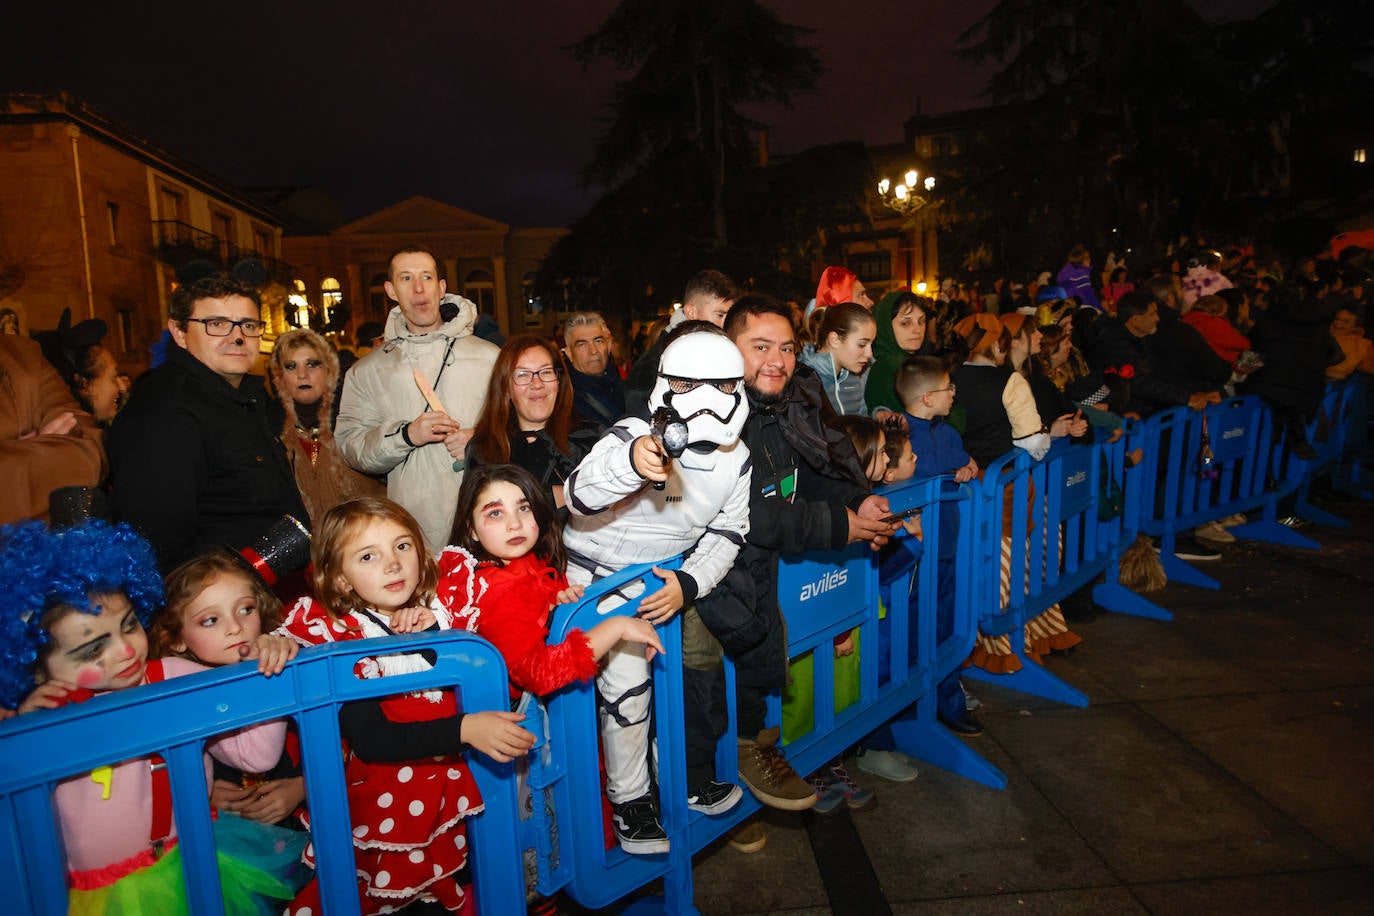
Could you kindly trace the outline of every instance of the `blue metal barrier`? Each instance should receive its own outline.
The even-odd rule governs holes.
[[[973,645],[976,627],[967,602],[959,599],[957,591],[973,578],[968,569],[973,552],[970,490],[951,487],[947,479],[929,478],[882,489],[894,513],[923,509],[923,561],[912,571],[891,584],[891,602],[887,609],[890,637],[886,647],[878,640],[877,555],[865,544],[853,544],[844,551],[781,559],[779,570],[779,599],[788,628],[790,658],[811,652],[814,660],[813,704],[816,727],[788,743],[788,759],[801,774],[814,771],[890,720],[897,747],[913,756],[993,787],[1005,788],[1007,777],[938,723],[934,687],[963,663]],[[960,523],[958,537],[954,631],[943,640],[936,641],[937,580],[942,531],[938,521],[942,504],[957,506]],[[859,701],[837,713],[831,698],[835,697],[833,638],[859,626],[860,686]],[[879,684],[879,653],[886,648],[889,679]],[[917,627],[916,654],[910,653],[910,627]]]
[[[86,703],[19,716],[0,723],[0,887],[7,889],[6,911],[58,916],[67,912],[66,863],[51,794],[56,783],[101,766],[157,753],[167,760],[188,900],[193,913],[217,916],[223,912],[202,755],[205,740],[247,725],[287,717],[297,720],[323,902],[329,914],[358,914],[359,903],[340,743],[338,711],[343,703],[438,687],[456,687],[460,709],[508,709],[506,666],[492,644],[462,632],[344,643],[306,650],[280,675],[268,680],[249,665],[236,665],[96,698]],[[474,752],[466,757],[484,799],[485,812],[467,821],[475,898],[483,913],[523,912],[524,893],[517,839],[518,810],[511,768]],[[429,671],[376,679],[358,679],[353,670],[359,658],[424,649],[437,655]]]
[[[1138,487],[1136,471],[1126,472],[1125,457],[1128,436],[1116,441],[1074,446],[1066,440],[1056,441],[1043,459],[1034,462],[1028,454],[1016,448],[990,465],[977,489],[975,549],[972,595],[980,627],[989,636],[1006,636],[1022,667],[1010,674],[995,674],[975,668],[967,668],[964,675],[1076,706],[1087,706],[1088,697],[1027,656],[1024,637],[1025,624],[1103,575],[1110,580],[1095,586],[1093,599],[1108,609],[1162,619],[1171,615],[1117,583],[1120,555],[1134,541],[1137,515],[1130,512],[1126,495]],[[1119,488],[1123,494],[1120,512],[1099,512],[1100,494]],[[1009,576],[1003,585],[1002,550],[1009,549]]]
[[[1313,549],[1319,544],[1276,523],[1277,500],[1292,493],[1301,484],[1305,470],[1302,462],[1284,464],[1285,448],[1276,433],[1271,413],[1260,399],[1249,396],[1227,400],[1199,411],[1179,407],[1152,416],[1144,425],[1145,470],[1139,503],[1142,530],[1159,538],[1161,561],[1170,581],[1216,589],[1219,583],[1174,555],[1178,533],[1236,514],[1263,509],[1263,518],[1230,529],[1236,536]],[[1204,435],[1209,442],[1210,460],[1204,447]]]
[[[1201,412],[1175,409],[1130,427],[1122,440],[1082,447],[1058,442],[1042,462],[1015,451],[990,467],[983,483],[955,488],[937,479],[909,482],[883,491],[894,512],[924,508],[924,558],[907,581],[892,583],[886,659],[879,655],[876,557],[866,546],[780,561],[778,598],[788,624],[789,655],[814,654],[814,728],[789,743],[786,755],[800,773],[812,772],[890,720],[898,746],[914,756],[996,788],[1007,778],[937,722],[934,687],[968,656],[979,624],[989,634],[1007,633],[1024,666],[1014,675],[992,675],[966,668],[963,674],[1081,706],[1088,698],[1024,656],[1023,624],[1094,580],[1094,600],[1107,609],[1170,620],[1170,614],[1118,584],[1119,557],[1140,530],[1159,536],[1170,579],[1216,584],[1172,556],[1176,533],[1225,515],[1262,509],[1264,517],[1232,531],[1296,546],[1317,546],[1275,522],[1276,502],[1298,490],[1300,507],[1317,472],[1359,488],[1365,455],[1365,383],[1332,385],[1311,436],[1319,459],[1297,463],[1276,434],[1269,411],[1254,398],[1236,398]],[[428,634],[308,649],[278,678],[264,679],[248,666],[233,666],[0,723],[0,883],[12,911],[60,915],[67,908],[66,863],[52,803],[53,785],[98,766],[159,752],[168,760],[189,903],[196,914],[223,912],[201,758],[205,740],[235,728],[287,716],[298,722],[322,896],[329,913],[359,912],[338,723],[342,703],[438,686],[453,686],[466,709],[508,709],[506,670],[495,647],[467,633]],[[606,907],[657,880],[664,896],[640,898],[629,909],[693,913],[692,856],[761,807],[750,794],[725,816],[709,817],[687,809],[680,621],[676,616],[660,630],[668,656],[653,663],[661,818],[672,848],[667,855],[630,856],[605,840],[594,687],[574,684],[547,699],[547,741],[539,709],[526,721],[542,740],[531,760],[529,784],[536,800],[533,820],[521,822],[512,768],[473,752],[468,759],[487,809],[468,822],[476,903],[483,914],[518,913],[524,907],[523,849],[536,849],[540,892],[564,889],[584,907]],[[640,599],[606,611],[599,600],[637,578],[654,592],[660,583],[645,564],[595,584],[580,603],[556,611],[549,641],[561,642],[571,628],[590,629],[606,613],[633,614]],[[935,639],[941,506],[953,505],[961,518],[955,562],[955,624],[949,637]],[[859,701],[836,712],[832,638],[857,626],[861,630]],[[353,675],[357,659],[393,651],[432,650],[438,657],[431,671],[368,681]],[[724,670],[731,725],[717,750],[717,771],[728,780],[737,771],[733,669],[727,657]],[[1011,553],[1011,589],[1005,606],[999,591],[1004,499],[1010,500]],[[1102,512],[1100,502],[1115,480],[1125,496],[1119,513]],[[1204,416],[1213,454],[1209,465],[1200,465]],[[1139,446],[1146,460],[1127,470],[1124,455]],[[553,799],[555,826],[539,802],[546,790]],[[768,721],[779,721],[776,697]],[[880,660],[891,674],[879,680]]]

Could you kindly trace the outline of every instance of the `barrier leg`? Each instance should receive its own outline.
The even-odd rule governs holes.
[[[1310,485],[1305,483],[1298,491],[1296,507],[1296,514],[1315,523],[1329,527],[1346,528],[1351,527],[1351,522],[1341,517],[1315,506],[1309,501]]]
[[[1268,518],[1233,527],[1229,530],[1238,537],[1302,549],[1316,550],[1322,548],[1320,543]]]
[[[1217,590],[1221,584],[1215,579],[1200,572],[1192,566],[1173,554],[1162,550],[1160,555],[1161,563],[1170,582]],[[1237,529],[1231,529],[1238,534]]]
[[[1089,698],[1086,694],[1049,672],[1044,666],[1029,659],[1019,652],[1018,656],[1023,662],[1023,666],[1019,671],[1009,674],[992,674],[976,667],[964,668],[960,676],[966,677],[1040,697],[1066,705],[1085,708],[1089,705]]]
[[[914,719],[897,719],[890,723],[895,743],[900,750],[923,761],[995,789],[1006,789],[1008,779],[1003,773],[971,748],[967,740],[957,737],[936,720],[934,697],[922,697],[920,714]]]
[[[1107,610],[1165,621],[1171,621],[1175,618],[1171,612],[1159,606],[1140,595],[1116,582],[1108,582],[1094,586],[1092,594],[1094,602]]]

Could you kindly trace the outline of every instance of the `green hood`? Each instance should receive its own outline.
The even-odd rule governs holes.
[[[873,346],[875,362],[870,369],[865,391],[865,400],[870,412],[880,407],[901,413],[904,409],[893,387],[897,371],[902,363],[911,353],[899,348],[892,327],[892,322],[895,302],[906,290],[900,289],[882,296],[873,311],[877,328]]]

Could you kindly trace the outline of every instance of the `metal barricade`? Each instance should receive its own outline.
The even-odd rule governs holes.
[[[52,799],[53,786],[67,778],[124,760],[159,754],[167,761],[189,906],[193,913],[217,916],[223,912],[203,760],[204,741],[236,729],[280,718],[293,718],[297,724],[322,897],[329,914],[358,914],[359,904],[337,711],[344,703],[439,687],[456,689],[460,708],[474,710],[508,709],[507,676],[503,661],[493,645],[464,632],[405,636],[307,649],[278,676],[264,679],[251,665],[235,665],[95,698],[87,703],[27,714],[0,723],[0,886],[7,889],[6,911],[56,916],[67,912],[68,895],[65,857]],[[474,752],[465,756],[482,794],[486,810],[467,821],[475,898],[483,913],[521,913],[525,899],[517,835],[518,812],[511,767]],[[424,672],[362,680],[353,673],[358,659],[421,649],[435,654],[433,668]]]
[[[1305,463],[1285,460],[1286,449],[1275,430],[1271,412],[1258,397],[1250,396],[1230,399],[1197,411],[1178,407],[1152,416],[1144,424],[1145,472],[1139,498],[1142,531],[1159,538],[1160,558],[1170,581],[1216,589],[1220,583],[1174,555],[1178,534],[1234,514],[1262,510],[1262,518],[1230,529],[1233,535],[1297,547],[1316,549],[1319,544],[1277,523],[1277,501],[1295,492],[1305,476]]]

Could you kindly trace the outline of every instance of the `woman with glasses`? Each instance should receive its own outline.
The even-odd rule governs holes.
[[[299,328],[281,335],[276,341],[268,366],[273,388],[285,414],[281,435],[300,493],[312,520],[319,519],[332,507],[355,497],[385,496],[386,488],[382,483],[349,467],[340,454],[333,435],[333,420],[341,371],[337,352],[325,338],[309,328]]]
[[[573,410],[573,392],[566,375],[566,365],[560,351],[546,339],[532,335],[519,335],[508,340],[503,346],[493,368],[483,408],[465,456],[469,466],[508,463],[524,467],[549,488],[560,510],[564,506],[563,482],[598,439],[596,427],[580,418]]]

